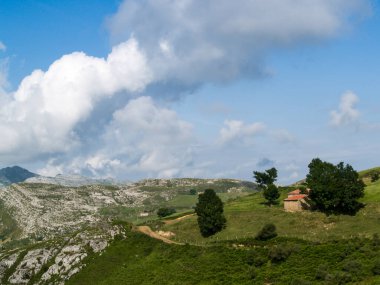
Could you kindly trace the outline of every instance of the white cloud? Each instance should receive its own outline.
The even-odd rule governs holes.
[[[357,122],[360,115],[360,113],[356,108],[356,106],[359,100],[358,96],[354,93],[350,91],[347,91],[341,98],[341,100],[339,105],[338,110],[335,110],[330,113],[330,121],[331,125],[338,127],[346,125],[349,125]]]
[[[323,40],[338,35],[347,25],[347,19],[355,15],[364,13],[369,6],[369,0],[312,0],[308,1],[288,0],[241,0],[237,1],[223,0],[148,0],[144,1],[136,0],[125,0],[120,6],[116,14],[110,18],[108,23],[112,38],[116,43],[129,38],[132,33],[138,40],[142,48],[146,53],[157,78],[166,82],[168,80],[179,81],[186,85],[198,84],[203,82],[232,80],[241,77],[260,76],[267,71],[262,66],[262,60],[266,53],[274,49]]]
[[[30,75],[24,78],[17,90],[12,94],[12,98],[0,107],[0,130],[3,138],[0,142],[0,156],[16,153],[19,160],[22,156],[25,160],[45,153],[65,152],[80,144],[75,128],[77,124],[86,120],[93,110],[95,105],[105,98],[106,99],[121,91],[138,92],[151,82],[152,76],[144,55],[140,50],[136,41],[133,39],[114,47],[106,59],[93,57],[80,52],[76,52],[65,56],[54,62],[46,72],[37,69]],[[2,100],[10,97],[3,95]]]
[[[155,174],[159,176],[175,176],[191,159],[191,143],[194,141],[192,125],[178,118],[177,114],[173,111],[165,108],[158,107],[150,97],[141,97],[131,101],[122,109],[115,112],[113,118],[104,136],[107,147],[111,146],[113,153],[118,153],[124,157],[132,158],[136,163],[129,165],[136,170]]]
[[[6,45],[2,42],[0,40],[0,51],[6,51]]]
[[[249,124],[247,124],[241,121],[235,120],[226,120],[224,123],[224,127],[220,130],[220,134],[219,141],[221,144],[234,143],[239,143],[248,144],[252,143],[257,134],[261,133],[265,130],[266,126],[260,122]]]
[[[130,101],[125,107],[114,112],[112,120],[106,128],[100,139],[99,146],[87,155],[83,155],[72,160],[64,163],[67,167],[66,172],[88,173],[92,175],[106,177],[132,175],[147,177],[172,177],[180,175],[183,169],[192,162],[192,146],[194,142],[193,129],[192,125],[180,119],[174,111],[157,106],[151,97],[144,96]],[[55,166],[59,168],[62,162],[58,160],[48,168],[54,170]]]

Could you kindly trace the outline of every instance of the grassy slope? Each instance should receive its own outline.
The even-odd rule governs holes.
[[[347,284],[338,282],[343,278],[353,281],[357,284],[379,284],[380,280],[379,276],[374,276],[371,271],[380,253],[380,247],[374,247],[370,240],[357,240],[334,242],[323,244],[318,244],[292,239],[277,238],[268,242],[259,242],[252,240],[241,240],[237,248],[230,243],[221,243],[215,246],[207,247],[168,245],[138,233],[131,232],[125,240],[119,240],[115,242],[100,256],[94,255],[87,260],[88,264],[82,271],[67,282],[68,285],[91,284],[130,284],[263,284]],[[269,252],[279,247],[288,248],[291,253],[289,257],[282,262],[274,263],[268,259]],[[329,274],[330,283],[326,283],[316,279],[316,274],[320,265],[326,265],[326,274]]]
[[[246,197],[242,197],[225,205],[225,213],[227,220],[227,228],[223,231],[212,237],[207,239],[201,237],[198,230],[195,216],[170,225],[164,226],[162,229],[176,233],[176,240],[197,244],[202,244],[220,240],[250,237],[254,237],[260,229],[266,223],[273,223],[277,226],[279,235],[287,237],[294,237],[314,241],[323,241],[342,238],[359,237],[369,237],[376,233],[380,233],[380,180],[366,187],[364,200],[363,201],[367,206],[355,216],[333,216],[327,217],[323,214],[313,212],[291,213],[284,212],[282,203],[276,206],[269,208],[263,204],[264,199],[260,193],[254,194]],[[281,200],[285,197],[287,191],[283,191]]]
[[[345,216],[335,216],[327,217],[319,213],[304,212],[300,213],[287,213],[282,210],[283,204],[269,208],[262,203],[264,201],[260,193],[238,198],[226,204],[225,209],[228,222],[226,229],[212,238],[204,239],[199,235],[195,216],[170,225],[163,226],[163,230],[171,230],[177,234],[176,240],[193,243],[194,245],[179,246],[167,245],[137,233],[130,233],[126,240],[120,240],[111,245],[102,256],[93,256],[85,269],[70,280],[67,284],[233,284],[263,284],[272,282],[272,284],[346,284],[350,280],[352,284],[380,284],[380,276],[374,276],[371,270],[376,261],[380,262],[380,248],[373,246],[369,237],[376,232],[380,232],[380,181],[369,184],[365,191],[366,195],[363,199],[367,206],[355,217]],[[252,239],[264,223],[272,222],[277,225],[280,237],[268,242],[257,242]],[[290,248],[292,253],[284,262],[274,263],[268,260],[268,254],[277,245],[282,248]],[[323,264],[327,269],[326,281],[316,280],[316,273]],[[253,265],[250,261],[259,259],[257,255],[266,261],[261,265]],[[285,197],[287,191],[283,191],[281,198]],[[203,243],[210,246],[195,246]],[[239,247],[231,247],[232,242]],[[357,239],[351,237],[363,237]]]

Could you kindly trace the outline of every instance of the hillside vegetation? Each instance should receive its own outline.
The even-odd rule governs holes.
[[[375,234],[380,234],[380,181],[371,182],[370,171],[361,174],[366,184],[365,195],[361,201],[366,205],[355,216],[337,215],[327,216],[318,212],[287,213],[283,209],[283,200],[294,187],[280,187],[281,196],[278,203],[269,207],[261,192],[257,192],[254,184],[235,180],[208,180],[194,179],[146,180],[127,185],[92,185],[73,187],[35,183],[18,184],[2,189],[0,209],[1,219],[0,230],[3,240],[0,252],[0,284],[60,284],[118,284],[288,284],[293,285],[324,284],[328,285],[343,284],[380,284],[380,238]],[[227,227],[213,236],[206,238],[201,236],[194,211],[198,194],[208,188],[213,188],[224,203],[224,213],[227,220]],[[257,241],[255,237],[265,224],[272,223],[277,227],[277,237],[266,241]],[[159,207],[173,207],[178,212],[168,217],[160,218],[155,214]],[[142,229],[155,231],[153,237],[164,237],[160,241],[138,231]],[[167,239],[171,239],[176,244],[166,244]]]
[[[275,224],[279,235],[285,237],[291,237],[314,241],[323,241],[356,237],[370,237],[375,233],[380,233],[380,181],[368,185],[365,190],[365,195],[362,200],[366,205],[356,216],[336,215],[327,216],[318,212],[312,212],[306,211],[298,213],[291,213],[283,211],[283,204],[282,200],[286,197],[289,188],[282,188],[281,197],[281,202],[277,205],[271,207],[265,206],[265,200],[260,193],[238,198],[225,204],[225,213],[227,220],[227,226],[225,230],[212,237],[206,239],[201,237],[198,230],[195,216],[190,217],[177,223],[172,223],[158,227],[162,230],[176,233],[175,240],[183,242],[187,242],[195,244],[205,244],[220,240],[229,240],[238,238],[254,237],[266,222]]]
[[[380,248],[368,239],[354,239],[328,242],[323,244],[308,242],[296,239],[277,238],[267,242],[259,242],[252,239],[244,239],[236,241],[219,242],[211,246],[203,247],[191,245],[169,245],[153,239],[139,233],[129,232],[126,239],[119,240],[112,243],[101,256],[96,255],[88,257],[87,266],[66,283],[72,285],[101,284],[224,284],[295,284],[299,285],[312,284],[346,284],[351,282],[355,284],[379,284],[380,276],[375,275],[373,270],[380,266],[379,254]]]

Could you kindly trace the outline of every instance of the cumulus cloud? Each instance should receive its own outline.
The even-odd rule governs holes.
[[[106,177],[110,176],[128,174],[142,175],[146,177],[169,177],[178,176],[184,168],[192,162],[192,145],[195,141],[192,125],[180,119],[174,111],[158,106],[151,97],[144,96],[132,100],[124,107],[114,112],[113,118],[106,128],[100,140],[100,144],[94,151],[63,163],[59,160],[52,161],[49,166],[41,170],[45,173],[52,173],[57,170],[74,172]],[[62,165],[66,165],[67,169],[62,169]]]
[[[77,124],[85,120],[100,101],[111,97],[116,93],[121,91],[138,92],[144,89],[146,85],[150,83],[152,77],[144,55],[139,49],[137,41],[132,39],[114,47],[107,58],[98,58],[89,56],[81,52],[77,52],[64,56],[53,63],[46,72],[37,69],[30,75],[24,78],[16,91],[10,96],[2,96],[3,100],[9,99],[0,108],[0,130],[3,138],[0,142],[0,155],[17,154],[17,159],[24,158],[32,158],[38,155],[59,152],[66,152],[80,144],[75,128]]]
[[[40,170],[44,173],[55,173],[59,171],[106,175],[119,172],[140,173],[145,171],[146,175],[168,177],[181,175],[181,170],[193,164],[193,135],[192,126],[179,118],[175,112],[157,105],[152,98],[145,96],[135,99],[151,86],[162,85],[180,91],[208,82],[223,82],[240,78],[260,76],[266,73],[264,63],[265,55],[275,49],[327,39],[338,34],[346,24],[348,18],[362,12],[368,0],[312,0],[308,1],[288,0],[242,0],[238,1],[220,0],[125,0],[120,6],[117,13],[109,19],[109,29],[115,45],[107,57],[103,58],[94,57],[78,52],[66,55],[55,61],[46,71],[36,70],[24,79],[14,93],[5,92],[6,72],[0,72],[0,159],[6,163],[41,160],[49,162]],[[219,142],[223,145],[233,143],[249,144],[266,129],[263,123],[248,124],[241,121],[227,120],[220,132]],[[97,126],[98,111],[109,106],[109,116],[102,118],[102,126]],[[114,99],[121,94],[129,99],[119,102]],[[227,111],[219,107],[215,110],[222,113]],[[4,50],[6,45],[0,45],[0,50]],[[91,130],[86,128],[92,121]]]
[[[219,143],[223,144],[236,143],[248,144],[252,143],[256,136],[264,131],[266,127],[263,123],[259,122],[254,123],[250,124],[247,124],[242,121],[234,120],[226,120],[224,123],[224,127],[220,131]]]
[[[122,41],[134,35],[139,42],[142,48],[147,54],[157,78],[166,81],[170,80],[179,81],[186,85],[192,85],[210,81],[222,81],[231,80],[241,77],[263,76],[266,72],[262,65],[263,56],[272,50],[327,39],[338,34],[346,26],[348,18],[362,13],[367,9],[370,1],[356,0],[312,0],[308,1],[288,0],[241,0],[237,1],[223,0],[125,0],[120,6],[116,14],[110,18],[108,23],[112,38],[116,42]]]
[[[6,45],[2,42],[0,40],[0,51],[6,51]]]
[[[330,122],[332,126],[338,127],[352,124],[357,122],[360,115],[360,113],[356,108],[356,106],[359,101],[359,100],[358,96],[354,93],[350,91],[349,91],[342,95],[338,109],[339,110],[335,110],[330,113]]]

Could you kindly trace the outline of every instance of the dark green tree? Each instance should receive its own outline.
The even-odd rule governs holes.
[[[263,191],[264,198],[267,200],[269,205],[275,204],[277,199],[281,196],[280,195],[278,188],[274,185],[274,183],[277,179],[277,170],[276,168],[273,168],[269,169],[264,171],[266,172],[262,172],[254,171],[254,177],[256,181],[256,182]]]
[[[309,165],[309,172],[306,181],[311,190],[309,197],[311,200],[314,207],[318,210],[327,214],[344,214],[355,215],[363,205],[357,200],[364,196],[364,183],[359,177],[358,173],[353,169],[351,165],[347,164],[346,165],[342,162],[336,165],[326,162],[316,158]]]
[[[216,194],[214,190],[210,189],[206,189],[204,193],[199,195],[198,199],[198,203],[196,204],[195,211],[199,219],[197,219],[200,231],[203,237],[207,237],[211,236],[225,228],[226,222],[223,212],[223,204],[220,198]]]
[[[277,179],[277,169],[273,167],[273,168],[266,170],[263,172],[254,171],[254,177],[256,181],[256,182],[262,189],[266,187],[271,184],[275,184],[274,183]]]
[[[173,214],[177,212],[176,211],[174,208],[169,208],[165,207],[163,208],[159,208],[157,212],[157,215],[162,218]]]
[[[197,190],[195,189],[190,189],[189,192],[190,195],[196,195],[197,194]]]
[[[268,202],[269,205],[271,205],[275,204],[277,199],[280,197],[280,193],[277,186],[273,184],[269,184],[264,190],[263,193],[264,197]]]
[[[377,172],[375,172],[371,174],[371,182],[375,182],[379,180],[380,178],[380,174]]]

